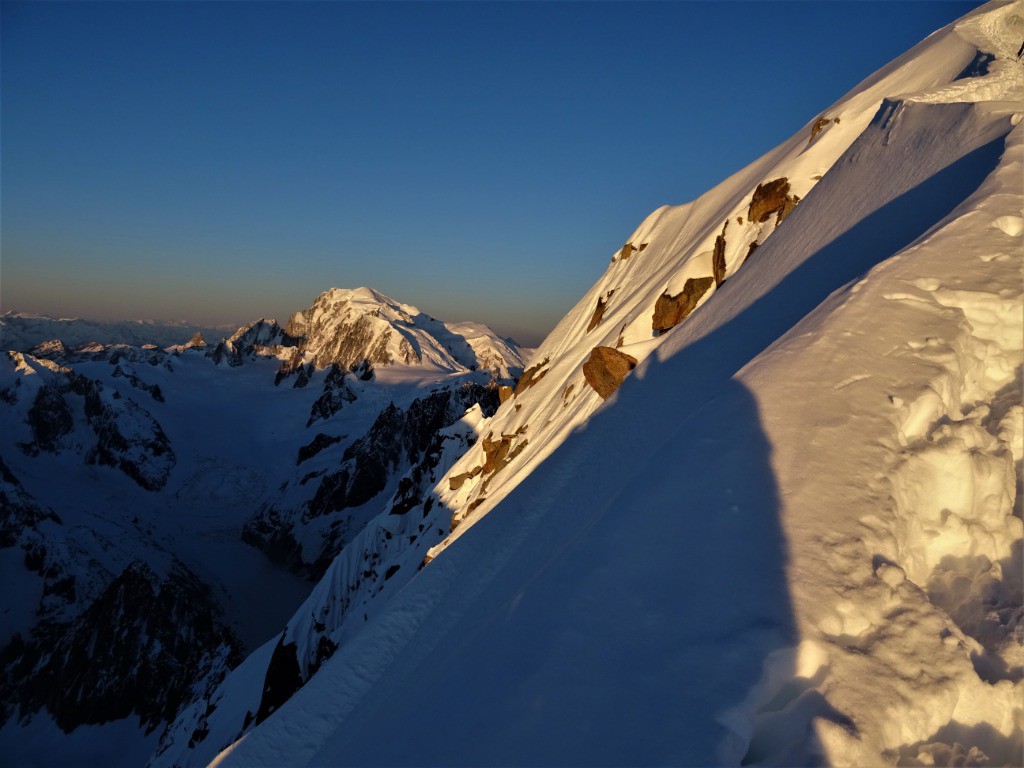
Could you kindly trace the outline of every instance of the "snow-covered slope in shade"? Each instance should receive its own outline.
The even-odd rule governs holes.
[[[1022,294],[1021,266],[1024,68],[1013,59],[1024,32],[1024,4],[993,2],[940,31],[855,89],[778,149],[689,205],[658,210],[643,223],[600,280],[539,348],[515,395],[491,420],[475,425],[482,437],[429,496],[453,512],[455,531],[405,587],[332,636],[339,649],[299,691],[216,760],[218,765],[447,764],[1020,764],[1024,727],[1021,639]]]
[[[27,352],[46,341],[59,340],[69,348],[91,343],[144,345],[153,344],[162,347],[184,343],[197,332],[209,338],[220,338],[226,329],[200,326],[183,322],[133,321],[104,322],[73,318],[53,318],[36,314],[5,312],[0,317],[0,350]]]

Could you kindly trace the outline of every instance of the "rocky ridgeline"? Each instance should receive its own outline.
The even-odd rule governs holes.
[[[418,466],[424,461],[437,434],[457,421],[469,408],[478,405],[488,417],[498,408],[499,400],[497,387],[467,382],[453,388],[440,388],[415,400],[404,410],[391,402],[381,411],[368,431],[341,451],[336,445],[341,440],[321,433],[299,451],[297,477],[287,483],[278,499],[267,504],[246,525],[242,533],[244,540],[261,549],[272,559],[312,578],[319,578],[337,555],[380,509],[367,503],[377,498],[402,471]],[[303,530],[310,527],[325,528],[326,533],[310,547],[299,543],[310,539]],[[305,487],[306,499],[293,504],[293,486]],[[407,487],[405,503],[411,504]],[[317,469],[308,468],[315,458]]]

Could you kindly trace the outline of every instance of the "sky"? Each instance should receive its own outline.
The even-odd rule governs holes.
[[[471,3],[222,2],[0,3],[0,310],[92,318],[186,320],[207,325],[240,324],[265,316],[283,320],[330,287],[370,286],[443,320],[484,322],[525,344],[534,346],[583,295],[645,216],[661,205],[686,203],[788,138],[868,75],[978,3],[861,2]]]

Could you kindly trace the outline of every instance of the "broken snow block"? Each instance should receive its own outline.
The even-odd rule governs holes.
[[[583,367],[584,376],[588,384],[604,399],[617,390],[628,373],[636,366],[638,361],[631,356],[609,347],[596,346]]]
[[[696,307],[699,301],[715,281],[713,277],[691,278],[686,281],[682,292],[674,296],[664,293],[657,300],[652,321],[652,329],[656,332],[665,331],[675,326],[689,315]]]

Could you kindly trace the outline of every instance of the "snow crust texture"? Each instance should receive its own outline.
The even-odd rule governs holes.
[[[410,516],[448,527],[413,577],[416,548],[388,549],[374,568],[401,566],[391,587],[359,592],[355,562],[385,549],[365,542],[342,552],[279,639],[253,655],[212,694],[211,744],[229,742],[244,712],[261,721],[225,750],[166,751],[154,764],[276,765],[525,764],[592,765],[1021,765],[1024,716],[1021,594],[1024,312],[1021,271],[1024,68],[1014,59],[1024,32],[1024,3],[995,1],[940,30],[826,109],[788,141],[693,202],[654,211],[613,255],[605,273],[535,352],[518,384],[492,416],[477,414],[463,428],[479,437],[433,486],[424,480]],[[637,362],[612,379],[584,374],[599,347]],[[259,714],[253,702],[290,687]],[[392,529],[366,527],[362,535],[386,538]],[[314,650],[326,637],[331,653]]]

